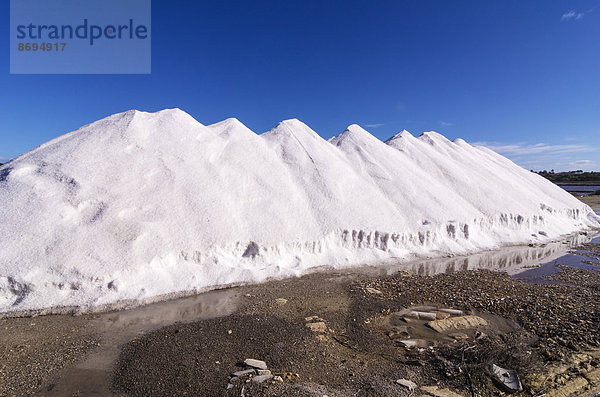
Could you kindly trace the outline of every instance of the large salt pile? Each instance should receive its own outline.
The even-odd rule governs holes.
[[[167,110],[155,113],[130,111],[108,117],[44,144],[1,167],[0,176],[0,312],[20,312],[45,309],[53,311],[112,307],[181,293],[298,274],[316,265],[347,266],[393,257],[404,259],[466,253],[517,243],[541,242],[600,224],[590,208],[551,183],[487,149],[458,140],[452,142],[432,131],[417,138],[404,131],[383,143],[355,124],[328,142],[298,120],[285,120],[268,132],[258,136],[234,118],[206,127],[181,110]]]

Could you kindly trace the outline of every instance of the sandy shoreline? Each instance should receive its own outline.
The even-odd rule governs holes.
[[[314,273],[303,277],[219,291],[192,298],[166,302],[135,310],[77,317],[65,315],[0,319],[0,395],[12,396],[38,392],[44,395],[85,395],[98,392],[107,395],[240,395],[243,386],[245,396],[280,395],[317,396],[373,395],[400,396],[409,395],[409,391],[394,381],[405,378],[424,388],[436,385],[466,396],[473,387],[481,395],[494,395],[499,391],[486,373],[487,357],[492,357],[501,365],[518,370],[522,377],[524,395],[553,390],[575,381],[591,389],[599,386],[593,376],[600,375],[599,341],[600,308],[597,299],[600,283],[598,272],[570,268],[552,277],[563,284],[530,285],[498,272],[482,271],[453,272],[454,266],[445,273],[429,276],[418,276],[405,272],[393,275],[360,275],[343,272]],[[429,304],[456,309],[479,316],[494,326],[457,332],[464,335],[437,335],[422,323],[397,323],[394,313],[412,306]],[[242,368],[235,365],[248,357],[266,361],[274,375],[281,376],[283,382],[247,383],[235,381],[228,391],[229,374]],[[575,374],[559,368],[572,365],[573,354],[587,352],[580,373]],[[425,340],[426,350],[406,348],[400,338]],[[544,367],[555,367],[562,375],[547,380],[535,370]],[[598,244],[588,244],[583,247],[590,256],[585,260],[597,262]],[[457,352],[468,348],[468,364],[454,362]],[[469,382],[462,373],[467,369],[472,376]],[[193,323],[171,325],[175,320]]]

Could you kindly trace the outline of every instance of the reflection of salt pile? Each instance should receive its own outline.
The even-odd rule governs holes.
[[[464,253],[496,247],[500,244],[545,240],[599,224],[591,209],[549,182],[485,148],[474,147],[461,140],[451,142],[435,132],[416,138],[403,131],[385,144],[355,124],[328,142],[297,120],[286,120],[265,134],[257,135],[233,118],[206,128],[181,110],[167,110],[153,114],[131,111],[112,116],[46,143],[0,168],[0,223],[5,227],[0,238],[0,311],[16,311],[54,307],[102,306],[151,299],[160,295],[212,288],[232,283],[261,281],[268,277],[298,274],[310,267],[326,264],[338,266],[356,264],[385,258]]]

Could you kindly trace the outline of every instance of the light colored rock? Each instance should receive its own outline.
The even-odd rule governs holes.
[[[421,320],[436,320],[436,317],[437,318],[435,313],[427,312],[423,312],[411,310],[404,314],[405,319],[406,318],[415,318]]]
[[[228,390],[233,388],[236,386],[233,384],[229,383],[228,382],[227,387]]]
[[[589,388],[590,384],[585,378],[581,377],[577,377],[565,383],[565,385],[553,390],[550,390],[547,394],[546,392],[546,397],[565,397],[585,395],[582,393]]]
[[[403,344],[404,344],[404,346],[409,348],[416,347],[425,347],[428,345],[426,340],[421,339],[410,339],[406,340],[400,340],[399,342]]]
[[[310,316],[305,318],[306,323],[307,322],[314,321],[324,321],[324,320],[320,318],[321,317],[314,315],[316,316]]]
[[[274,377],[271,375],[259,375],[252,378],[252,381],[256,383],[262,383]]]
[[[284,298],[278,298],[274,300],[276,301],[275,302],[280,306],[285,306],[283,305],[287,304],[288,300]]]
[[[248,374],[254,374],[257,372],[253,369],[248,369],[246,370],[239,371],[232,373],[233,378],[234,377],[237,377],[242,376]]]
[[[312,323],[307,323],[306,325],[311,331],[321,333],[325,333],[327,330],[325,322],[316,322]]]
[[[447,335],[457,340],[464,340],[469,338],[470,337],[466,334],[464,333],[460,333],[456,332],[458,333],[450,333]]]
[[[447,313],[454,316],[463,316],[464,314],[465,313],[461,310],[444,308],[439,308],[438,311]]]
[[[268,368],[265,362],[260,360],[252,359],[246,359],[244,362],[247,366],[252,367],[258,369],[266,370]]]
[[[382,292],[374,288],[368,287],[367,286],[366,291],[372,294],[382,294]]]
[[[423,386],[422,385],[421,390],[427,393],[432,396],[439,397],[465,397],[461,395],[448,389],[442,389],[437,386]]]
[[[447,319],[431,321],[426,324],[433,329],[438,332],[443,332],[455,330],[459,330],[473,328],[480,326],[487,326],[488,324],[486,320],[480,317],[472,315],[465,315],[467,316],[453,317],[447,318]]]
[[[279,382],[283,382],[283,378],[280,376],[274,376],[273,379],[273,381]]]
[[[270,375],[272,374],[270,370],[266,369],[268,370],[259,370],[257,371],[258,375]]]
[[[409,380],[405,379],[400,379],[396,380],[396,383],[402,386],[407,388],[411,391],[415,390],[415,389],[417,386],[417,384]]]
[[[600,385],[600,369],[596,369],[591,371],[586,374],[585,375],[588,381],[594,385]]]
[[[522,386],[519,378],[516,371],[503,368],[493,364],[492,367],[492,371],[494,378],[502,387],[506,391],[512,393],[522,391]]]

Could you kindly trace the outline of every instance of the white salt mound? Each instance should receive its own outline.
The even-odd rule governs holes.
[[[179,109],[150,113],[131,111],[114,115],[53,140],[0,167],[0,312],[91,310],[149,301],[182,293],[299,274],[312,267],[326,265],[341,267],[390,258],[408,259],[474,252],[507,244],[542,242],[600,224],[591,209],[552,183],[485,148],[472,146],[460,139],[452,142],[432,131],[417,138],[404,131],[383,143],[355,124],[328,142],[298,120],[285,120],[268,132],[258,136],[234,118],[206,127]]]

